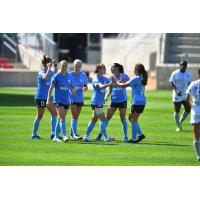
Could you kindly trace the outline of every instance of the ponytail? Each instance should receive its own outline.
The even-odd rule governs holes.
[[[139,74],[141,78],[142,85],[145,85],[143,86],[147,85],[148,79],[148,74],[146,70],[145,69],[144,65],[139,63],[135,65],[135,67],[138,71]]]

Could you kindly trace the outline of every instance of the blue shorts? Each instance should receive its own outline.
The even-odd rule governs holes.
[[[53,104],[57,107],[62,107],[63,105],[64,109],[69,109],[69,104],[55,103]]]
[[[127,101],[123,102],[119,102],[115,103],[113,102],[110,103],[110,107],[119,108],[127,108]]]

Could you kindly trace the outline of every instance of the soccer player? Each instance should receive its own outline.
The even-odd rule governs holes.
[[[127,125],[126,116],[127,102],[127,98],[126,89],[124,88],[122,88],[116,85],[111,85],[109,89],[109,91],[106,95],[105,100],[107,101],[108,98],[111,94],[111,102],[109,107],[107,111],[106,120],[106,125],[108,125],[109,121],[112,117],[117,109],[119,109],[120,116],[123,130],[124,134],[123,137],[123,141],[126,142],[128,141]],[[122,65],[118,63],[113,63],[113,65],[111,67],[111,71],[117,83],[117,81],[119,81],[123,83],[129,80],[129,76],[128,75],[124,73],[124,69]],[[102,133],[100,132],[96,139],[96,140],[100,140],[102,136]]]
[[[179,67],[180,68],[176,70],[172,73],[170,78],[169,81],[173,89],[173,92],[172,99],[174,103],[174,110],[175,108],[174,117],[176,125],[176,131],[178,132],[182,130],[182,124],[190,112],[191,108],[189,103],[186,99],[186,93],[185,93],[189,85],[192,80],[192,76],[190,72],[187,71],[187,62],[185,61],[181,61]],[[185,109],[180,119],[179,118],[179,114],[181,107],[182,103]]]
[[[37,111],[37,115],[34,122],[33,127],[32,135],[32,139],[41,139],[41,138],[37,133],[39,125],[45,111],[45,107],[47,107],[47,108],[51,114],[51,133],[50,137],[51,139],[54,137],[55,133],[55,127],[57,118],[57,114],[54,106],[52,102],[50,100],[50,102],[47,106],[46,104],[49,87],[50,87],[51,79],[54,74],[55,73],[51,70],[52,64],[52,60],[46,55],[44,55],[42,61],[43,68],[42,69],[38,74],[38,86],[36,90],[35,99],[36,106]],[[54,63],[54,67],[56,68],[55,64],[55,60]]]
[[[84,106],[84,102],[83,91],[87,91],[88,89],[88,85],[87,87],[88,81],[87,74],[81,71],[82,61],[78,59],[77,58],[74,62],[74,71],[70,72],[69,73],[70,78],[72,81],[72,86],[70,90],[70,104],[72,117],[71,121],[70,136],[72,139],[82,139],[82,137],[78,135],[77,130],[78,118],[82,109],[82,106]]]
[[[69,75],[67,72],[68,64],[65,60],[62,60],[60,63],[60,70],[53,76],[50,88],[49,89],[47,101],[47,106],[51,101],[51,95],[54,88],[55,88],[54,101],[55,106],[56,104],[56,110],[58,114],[59,118],[59,119],[57,122],[55,132],[55,136],[53,139],[53,141],[58,142],[62,142],[59,138],[59,126],[63,135],[63,141],[66,142],[69,138],[67,137],[66,128],[66,124],[65,119],[67,112],[69,108],[69,88],[71,87],[71,83]]]
[[[144,139],[145,137],[140,128],[138,121],[140,114],[143,113],[146,103],[146,98],[144,94],[145,89],[145,85],[147,84],[148,79],[148,75],[145,69],[144,65],[139,63],[140,64],[136,64],[134,70],[135,77],[127,82],[125,83],[116,82],[116,80],[114,79],[112,79],[113,83],[119,86],[120,87],[125,88],[129,86],[131,87],[132,91],[132,101],[131,112],[129,116],[129,120],[131,121],[132,125],[132,139],[129,140],[128,143],[137,143]],[[137,137],[138,134],[138,139]]]
[[[105,141],[107,142],[115,140],[115,138],[109,137],[106,132],[106,122],[105,115],[103,107],[104,103],[105,93],[106,88],[110,86],[112,84],[109,79],[105,76],[104,75],[106,71],[105,65],[101,64],[97,64],[96,67],[95,71],[96,75],[93,79],[92,82],[93,90],[93,94],[91,100],[91,106],[93,111],[93,115],[91,120],[88,125],[88,128],[86,134],[83,139],[85,141],[91,141],[90,137],[90,133],[91,133],[98,119],[100,119],[100,128],[102,133],[103,133]]]
[[[194,147],[197,157],[197,161],[200,161],[200,146],[199,142],[200,134],[200,68],[198,71],[198,80],[192,82],[189,86],[186,92],[188,102],[190,102],[190,96],[192,97],[193,103],[192,102],[191,116],[190,123],[192,124],[193,130],[193,143]]]

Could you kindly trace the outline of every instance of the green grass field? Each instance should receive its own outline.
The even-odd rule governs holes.
[[[4,88],[0,88],[0,165],[3,166],[27,166],[31,165],[46,166],[52,165],[71,166],[151,166],[189,166],[198,165],[196,161],[196,157],[193,149],[192,142],[191,126],[189,123],[189,116],[183,125],[183,130],[180,134],[175,132],[175,126],[173,118],[173,106],[171,100],[171,91],[146,91],[147,103],[145,110],[140,119],[140,124],[144,134],[146,135],[146,139],[139,144],[126,144],[122,142],[122,129],[118,111],[115,114],[108,127],[107,132],[111,135],[116,137],[117,141],[109,143],[92,141],[90,144],[82,141],[70,141],[67,143],[54,143],[49,139],[50,129],[50,114],[46,111],[39,128],[38,134],[45,139],[41,140],[31,140],[32,127],[35,116],[35,110],[33,98],[36,89]],[[80,116],[78,130],[79,134],[83,136],[86,131],[88,122],[90,121],[92,112],[90,106],[91,90],[85,94],[85,105]],[[90,137],[94,140],[99,130],[99,123],[97,123],[95,128]],[[70,121],[71,113],[68,112],[66,121],[68,133],[70,126]],[[128,91],[129,100],[128,111],[130,110],[130,101],[131,103],[130,91]],[[131,127],[129,122],[128,132],[131,137]]]

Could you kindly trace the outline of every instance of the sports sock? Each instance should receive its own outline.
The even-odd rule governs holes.
[[[76,119],[71,119],[71,127],[73,136],[77,135],[77,126],[78,120]]]
[[[66,127],[65,118],[64,120],[60,119],[60,128],[63,134],[63,136],[66,136]]]
[[[189,112],[184,111],[180,119],[180,123],[182,123],[187,117],[189,113]]]
[[[60,125],[60,121],[58,120],[56,124],[55,133],[55,137],[58,138],[59,138],[59,133],[61,132]]]
[[[100,123],[100,131],[97,137],[101,138],[103,134],[101,130],[101,120]],[[107,128],[109,121],[108,119],[105,119],[105,125]]]
[[[106,139],[108,138],[106,130],[106,120],[101,120],[100,123],[100,127],[101,131],[104,136],[105,140]]]
[[[193,143],[195,151],[198,157],[200,157],[200,151],[199,140],[194,140]]]
[[[86,137],[89,137],[91,132],[92,132],[93,129],[95,125],[95,122],[94,124],[91,120],[88,125],[88,128],[86,133]]]
[[[179,113],[178,112],[174,112],[174,117],[176,124],[177,127],[179,127]]]
[[[142,133],[140,126],[138,122],[136,122],[137,124],[137,133],[139,137],[140,135],[141,137]]]
[[[36,117],[34,121],[33,127],[32,136],[38,135],[37,134],[38,128],[40,123],[40,119]]]
[[[127,130],[127,121],[125,120],[122,121],[122,126],[124,134],[124,138],[127,138],[128,137]]]
[[[135,141],[137,140],[137,131],[138,125],[137,127],[137,122],[133,121],[132,124],[132,140]]]
[[[56,115],[52,115],[51,118],[51,135],[55,135],[55,131],[57,116]]]

